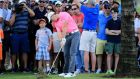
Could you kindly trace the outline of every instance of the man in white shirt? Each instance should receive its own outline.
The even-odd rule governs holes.
[[[11,66],[11,62],[10,59],[11,61],[10,57],[11,59],[10,54],[10,28],[8,23],[11,17],[11,13],[13,12],[9,9],[8,10],[9,4],[10,1],[8,0],[2,0],[4,1],[3,4],[3,25],[2,26],[4,33],[3,47],[4,58],[3,62],[4,61],[5,68],[7,69],[11,69],[12,65]]]

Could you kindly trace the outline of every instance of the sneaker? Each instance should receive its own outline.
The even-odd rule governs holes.
[[[7,67],[7,71],[8,70],[12,69],[12,65],[8,65]]]
[[[0,75],[3,75],[4,74],[0,69]]]
[[[115,73],[111,70],[107,70],[106,74],[113,74]]]
[[[64,76],[66,78],[75,77],[77,75],[73,73],[69,73]]]
[[[57,74],[58,73],[58,69],[57,68],[53,68],[51,72],[53,74]]]
[[[13,73],[17,72],[17,69],[16,68],[12,68],[11,71]]]
[[[25,68],[24,70],[23,68],[23,73],[26,73],[31,71],[27,68]]]
[[[46,68],[43,68],[43,72],[46,73],[47,72]]]
[[[90,73],[95,73],[95,71],[91,71]]]
[[[97,74],[101,73],[101,69],[97,69],[96,74]]]
[[[84,70],[84,74],[85,72],[86,74],[90,72],[86,70]]]
[[[80,69],[77,69],[74,73],[75,75],[76,73],[76,75],[81,73]]]
[[[32,74],[36,75],[39,73],[35,72]]]
[[[3,75],[5,73],[1,72],[0,75]]]
[[[65,73],[62,73],[58,75],[62,77],[68,74]]]

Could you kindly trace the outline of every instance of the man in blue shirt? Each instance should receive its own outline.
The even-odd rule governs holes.
[[[15,68],[16,56],[17,58],[16,54],[17,56],[19,52],[21,52],[24,65],[24,71],[27,71],[27,59],[29,50],[29,46],[28,31],[28,24],[29,16],[32,17],[36,14],[26,5],[26,4],[22,2],[22,3],[16,5],[15,8],[16,12],[14,13],[13,14],[9,22],[12,27],[11,26],[12,30],[11,41],[12,41],[11,43],[12,59],[13,60],[12,63],[12,69],[13,67],[12,71],[14,72],[16,71]]]
[[[110,4],[106,3],[104,3],[103,6],[104,6],[103,13],[99,14],[99,20],[98,25],[97,29],[98,27],[97,36],[96,49],[97,63],[98,68],[96,72],[96,73],[100,73],[101,71],[102,57],[104,51],[106,40],[105,28],[107,21],[111,19],[112,18],[110,12],[110,8],[111,8]]]
[[[92,70],[90,71],[94,72],[95,71],[96,61],[95,49],[96,45],[96,36],[97,38],[96,33],[96,28],[98,20],[99,11],[99,7],[98,3],[97,5],[95,4],[100,2],[95,2],[95,0],[90,0],[86,1],[87,3],[87,5],[82,5],[80,4],[80,0],[74,0],[74,3],[78,4],[80,7],[81,11],[84,15],[83,31],[81,36],[80,43],[80,47],[79,49],[84,51],[84,60],[85,72],[88,72],[89,70],[88,71],[89,67],[89,51],[91,56]]]

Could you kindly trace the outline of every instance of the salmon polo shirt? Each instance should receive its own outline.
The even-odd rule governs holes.
[[[77,24],[76,23],[72,17],[70,16],[71,15],[66,12],[60,12],[59,15],[59,19],[58,20],[53,22],[54,27],[56,28],[57,32],[62,32],[63,27],[66,21],[67,25],[67,31],[65,32],[70,33],[74,31],[74,30],[78,30]]]

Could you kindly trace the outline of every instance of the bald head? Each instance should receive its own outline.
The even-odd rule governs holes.
[[[88,4],[95,4],[96,1],[94,0],[88,0]]]

